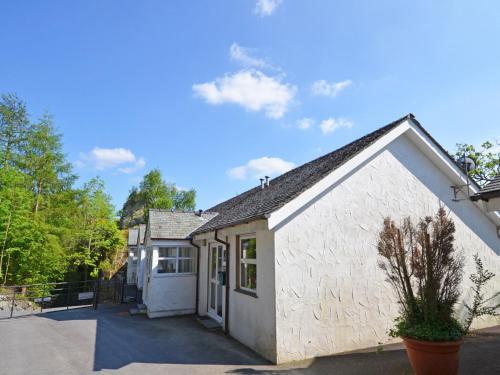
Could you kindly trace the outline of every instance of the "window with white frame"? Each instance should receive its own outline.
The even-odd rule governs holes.
[[[196,272],[196,261],[195,263],[196,254],[195,249],[191,247],[160,247],[158,253],[158,261],[157,274],[187,274]]]
[[[256,238],[251,236],[240,236],[239,267],[239,271],[240,275],[239,280],[239,287],[244,290],[247,290],[252,292],[256,292],[257,276],[257,261]]]
[[[137,264],[138,257],[137,254],[137,248],[131,248],[129,255],[132,259],[132,264]]]

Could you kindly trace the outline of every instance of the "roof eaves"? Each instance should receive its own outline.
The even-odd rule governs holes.
[[[237,225],[246,224],[254,221],[266,219],[266,214],[257,214],[259,215],[255,215],[236,220],[224,223],[219,225],[203,227],[193,232],[192,235],[200,234],[209,232],[222,229],[224,228],[236,226]],[[209,224],[210,222],[206,223]]]

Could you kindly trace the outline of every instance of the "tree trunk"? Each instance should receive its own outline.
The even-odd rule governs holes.
[[[40,180],[37,187],[37,191],[35,207],[34,211],[35,215],[36,215],[39,209],[41,193],[42,193],[42,188],[43,184],[41,180]]]
[[[3,243],[2,250],[0,256],[0,279],[2,276],[3,258],[4,258],[5,250],[8,236],[11,223],[12,213],[13,212],[9,212],[9,216],[7,225],[5,233],[5,237]]]
[[[3,286],[5,286],[7,279],[8,271],[10,264],[10,259],[11,257],[10,252],[7,257],[7,263],[5,273],[4,275]]]
[[[84,270],[84,281],[86,282],[88,279],[88,267],[87,263],[85,263]],[[92,234],[89,239],[88,246],[88,253],[90,257],[91,246],[92,238]]]

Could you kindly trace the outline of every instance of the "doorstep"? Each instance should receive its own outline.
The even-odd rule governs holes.
[[[147,313],[147,309],[146,305],[142,304],[138,304],[137,307],[136,307],[129,309],[129,314],[133,316],[136,315],[144,315]]]
[[[208,316],[198,316],[197,319],[197,321],[207,329],[212,330],[220,330],[222,329],[222,325],[220,323]]]

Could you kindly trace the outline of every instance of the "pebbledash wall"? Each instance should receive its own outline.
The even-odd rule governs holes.
[[[470,290],[468,276],[474,271],[473,254],[478,253],[485,262],[486,267],[497,275],[485,294],[500,290],[500,243],[495,225],[470,200],[452,201],[451,181],[405,135],[398,138],[327,192],[275,231],[276,307],[276,362],[281,363],[373,346],[391,341],[387,333],[398,313],[398,307],[393,293],[377,263],[378,259],[376,245],[384,217],[389,216],[398,221],[407,215],[416,218],[435,214],[440,204],[445,204],[456,224],[456,246],[465,256],[466,263],[463,286],[464,292]],[[489,326],[500,323],[499,318],[477,320],[475,327]],[[470,292],[464,294],[470,299]]]

